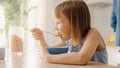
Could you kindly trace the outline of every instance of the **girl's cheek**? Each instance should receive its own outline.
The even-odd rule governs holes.
[[[63,31],[63,27],[61,26],[59,26],[59,31],[62,32]]]
[[[58,30],[58,25],[56,23],[54,28],[56,29],[54,30]]]
[[[57,25],[59,26],[57,27],[60,32],[61,29],[61,25]]]

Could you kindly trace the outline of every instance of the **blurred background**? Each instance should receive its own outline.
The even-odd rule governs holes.
[[[11,49],[11,35],[17,35],[21,38],[18,39],[22,39],[23,44],[22,47],[23,53],[25,53],[25,54],[30,50],[34,48],[35,49],[39,47],[39,42],[33,39],[33,38],[31,35],[30,30],[35,27],[37,27],[45,31],[49,32],[54,33],[54,20],[52,16],[54,10],[56,5],[66,0],[0,0],[0,48],[5,48],[6,50],[6,56],[9,52],[10,47]],[[111,65],[115,65],[120,64],[120,54],[119,50],[120,48],[114,45],[115,38],[115,34],[110,26],[110,22],[111,14],[112,10],[113,0],[84,0],[87,4],[90,10],[91,15],[92,19],[91,24],[92,22],[92,27],[97,29],[101,34],[107,46],[108,54],[109,64]],[[55,37],[56,36],[50,34],[44,33],[45,35],[45,37],[49,45],[51,45],[59,40],[59,38]]]

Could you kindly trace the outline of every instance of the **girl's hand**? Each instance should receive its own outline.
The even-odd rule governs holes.
[[[44,37],[43,32],[38,28],[33,28],[31,31],[33,36],[35,39],[40,41],[40,45],[43,47],[48,47],[48,45],[45,40]]]
[[[44,49],[39,49],[41,50],[38,50],[40,58],[40,60],[44,62],[48,62],[47,58],[49,57],[47,57],[49,53],[45,50],[47,49],[42,50]]]
[[[42,53],[43,52],[39,50],[38,52],[40,59],[42,62],[46,62],[45,57],[46,56]]]
[[[38,28],[34,28],[30,31],[32,32],[32,36],[37,40],[41,40],[40,41],[44,40],[44,36],[42,31]]]

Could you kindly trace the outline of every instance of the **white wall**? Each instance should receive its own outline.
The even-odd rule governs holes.
[[[92,27],[96,28],[101,34],[105,42],[107,42],[108,33],[109,34],[113,33],[113,31],[111,27],[110,26],[110,21],[112,9],[112,2],[114,1],[110,0],[85,0],[85,1],[87,4],[90,10],[91,15],[92,19],[92,23],[91,21],[92,25]]]
[[[94,6],[89,6],[91,14],[92,19],[90,20],[92,20],[91,24],[92,22],[92,27],[97,28],[95,29],[99,29],[98,30],[101,34],[105,42],[107,41],[108,34],[109,34],[113,33],[113,31],[111,27],[110,26],[110,21],[111,15],[112,5],[108,6],[103,6],[105,7],[100,6],[102,7]]]

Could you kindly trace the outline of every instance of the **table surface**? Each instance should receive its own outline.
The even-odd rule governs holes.
[[[23,54],[22,56],[13,54],[8,55],[7,59],[3,60],[0,60],[0,68],[116,68],[114,66],[103,64],[95,62],[89,62],[88,65],[70,65],[60,64],[56,64],[44,62],[41,61],[38,54],[36,52],[36,54],[31,52],[31,53],[26,54],[28,55],[24,54],[26,55]]]

